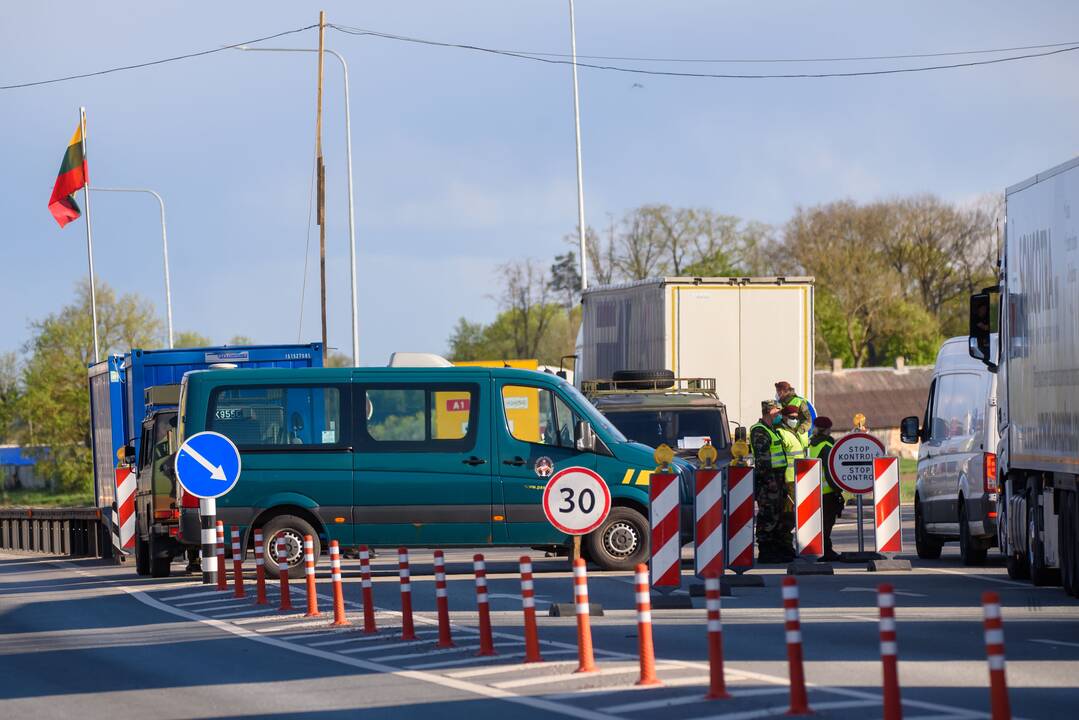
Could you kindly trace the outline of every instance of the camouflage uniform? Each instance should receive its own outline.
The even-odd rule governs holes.
[[[786,521],[784,510],[788,500],[785,481],[785,460],[782,456],[781,444],[777,441],[778,429],[767,427],[762,420],[750,428],[750,442],[754,456],[755,498],[757,502],[756,531],[759,560],[763,562],[783,562],[793,558],[791,529]],[[778,445],[779,453],[774,452]]]

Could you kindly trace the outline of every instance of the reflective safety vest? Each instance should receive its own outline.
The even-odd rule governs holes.
[[[808,435],[803,432],[797,432],[783,425],[779,432],[785,456],[786,466],[785,481],[792,485],[795,481],[795,459],[808,457]]]
[[[821,454],[825,448],[831,449],[836,444],[833,439],[829,438],[809,446],[809,457],[816,459],[821,457]],[[834,492],[833,485],[829,480],[830,477],[828,468],[825,465],[822,469],[822,476],[823,482],[822,489],[822,493],[826,494]]]
[[[758,422],[749,428],[750,439],[754,429],[760,427],[766,432],[770,439],[769,459],[773,470],[784,468],[787,464],[786,456],[780,435],[766,424],[762,422]]]

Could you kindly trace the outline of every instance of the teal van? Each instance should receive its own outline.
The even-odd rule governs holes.
[[[302,538],[314,536],[316,558],[331,539],[344,547],[558,546],[569,540],[546,520],[540,501],[550,473],[575,465],[596,471],[610,487],[613,508],[604,523],[583,539],[582,546],[592,561],[606,569],[628,570],[649,557],[648,490],[654,463],[652,448],[629,441],[573,387],[556,375],[526,370],[475,367],[393,368],[231,369],[189,372],[182,382],[178,428],[180,441],[202,431],[218,431],[233,440],[242,454],[242,475],[234,490],[217,501],[218,518],[233,527],[262,529],[268,568],[278,572],[272,549],[280,538],[287,545],[290,573],[302,573]],[[692,468],[679,463],[685,498]]]

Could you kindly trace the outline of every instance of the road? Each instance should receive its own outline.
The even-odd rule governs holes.
[[[743,720],[781,714],[787,709],[787,671],[779,585],[784,567],[763,566],[764,588],[739,588],[723,600],[724,640],[730,700],[704,701],[707,671],[703,600],[694,598],[695,609],[653,611],[660,688],[636,688],[636,627],[632,578],[628,573],[589,572],[589,595],[606,613],[591,619],[599,673],[576,674],[576,632],[573,618],[539,617],[543,665],[523,665],[517,549],[487,551],[497,658],[477,658],[475,595],[469,550],[447,550],[454,650],[435,649],[435,598],[429,551],[414,550],[411,577],[419,641],[401,642],[396,555],[386,552],[374,561],[378,635],[362,634],[358,561],[344,561],[350,629],[330,628],[330,586],[327,568],[320,567],[318,586],[322,618],[276,612],[277,582],[269,583],[271,607],[254,606],[250,574],[247,599],[237,600],[182,574],[162,581],[136,577],[131,566],[118,567],[97,561],[0,554],[0,717],[69,718],[402,718],[470,718],[699,719]],[[836,575],[799,577],[810,704],[818,717],[881,718],[880,669],[875,586],[884,579],[896,585],[901,689],[905,718],[987,718],[989,702],[980,602],[983,590],[999,591],[1003,606],[1011,704],[1017,718],[1058,718],[1079,706],[1079,606],[1058,588],[1037,588],[1009,581],[998,561],[977,569],[961,567],[956,547],[948,545],[941,562],[915,562],[912,573],[874,574],[857,565],[835,565]],[[570,601],[573,584],[564,558],[536,558],[536,594],[541,611],[552,601]],[[847,517],[839,530],[840,549],[852,546],[852,527]],[[293,604],[304,608],[303,583],[293,583]]]

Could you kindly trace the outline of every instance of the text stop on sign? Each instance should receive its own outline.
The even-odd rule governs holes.
[[[551,477],[545,488],[543,498],[543,508],[548,521],[560,531],[572,535],[584,535],[595,529],[606,519],[611,507],[611,499],[610,492],[602,477],[590,469],[581,467],[570,467],[562,470]]]
[[[829,453],[829,468],[833,479],[842,489],[857,494],[864,494],[872,491],[874,486],[874,459],[885,456],[885,449],[880,440],[866,433],[851,433],[839,439]]]

